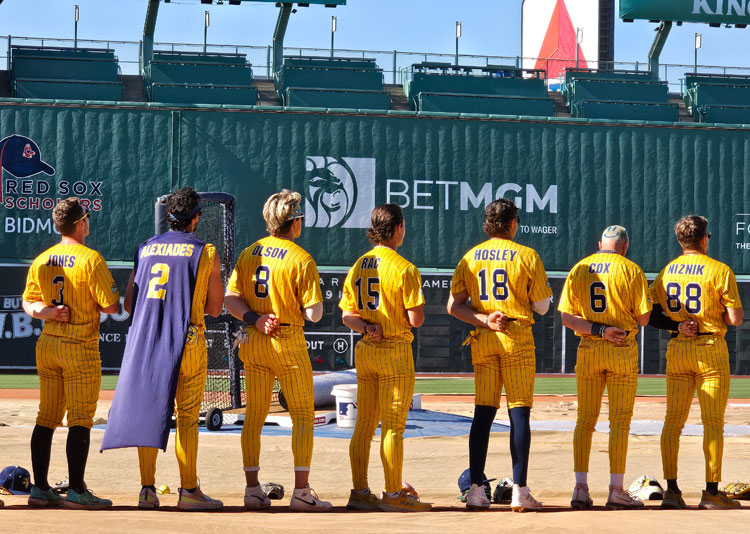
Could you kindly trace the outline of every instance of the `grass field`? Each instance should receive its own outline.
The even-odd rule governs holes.
[[[415,393],[432,394],[474,394],[474,383],[472,378],[421,378],[416,381]],[[535,393],[547,395],[562,394],[576,394],[576,388],[575,377],[566,376],[564,377],[537,377],[535,383]],[[38,375],[34,374],[0,374],[0,389],[35,389],[39,387]],[[662,396],[666,395],[666,384],[664,378],[657,377],[639,378],[637,395],[655,395]],[[736,379],[731,381],[730,390],[730,398],[741,399],[750,398],[750,379]],[[101,389],[108,390],[113,390],[116,385],[118,376],[114,375],[103,375]]]

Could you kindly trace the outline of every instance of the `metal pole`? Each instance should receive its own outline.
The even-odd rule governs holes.
[[[694,62],[694,73],[697,73],[698,59],[698,51],[702,46],[702,34],[698,33],[695,33],[695,39]]]
[[[331,29],[331,46],[330,57],[333,58],[334,56],[334,36],[337,29],[337,18],[336,16],[332,16]]]
[[[75,13],[74,34],[74,48],[77,49],[78,24],[79,18],[79,5],[75,5]]]
[[[8,41],[7,62],[7,70],[10,71],[11,69],[11,46],[12,36],[8,34]]]
[[[205,54],[207,50],[207,34],[208,28],[210,25],[210,18],[209,11],[205,11],[204,22],[204,34],[203,49],[203,53]]]
[[[457,20],[456,25],[456,30],[455,53],[455,65],[459,65],[459,39],[462,33],[462,22]]]
[[[271,80],[271,46],[267,44],[266,64],[267,62],[267,78]]]

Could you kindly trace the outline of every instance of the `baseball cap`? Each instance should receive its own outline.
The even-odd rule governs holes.
[[[17,178],[24,178],[43,172],[48,175],[55,175],[55,169],[41,159],[41,152],[38,146],[34,141],[27,137],[15,134],[0,140],[0,166]]]
[[[18,466],[7,466],[0,473],[0,486],[3,487],[15,495],[29,494],[32,488],[31,479],[29,471],[22,467]]]
[[[470,469],[467,468],[458,478],[458,485],[461,492],[463,492],[471,488],[472,481],[471,483]],[[482,485],[488,482],[494,481],[496,479],[487,479],[486,475],[483,473],[482,479],[483,479]]]
[[[627,231],[625,227],[617,225],[613,225],[608,227],[603,231],[601,240],[610,239],[622,239],[629,242],[629,236]]]

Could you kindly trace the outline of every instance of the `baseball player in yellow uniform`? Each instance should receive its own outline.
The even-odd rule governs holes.
[[[484,230],[491,238],[469,250],[460,261],[454,273],[447,309],[450,314],[476,327],[470,338],[475,380],[475,411],[469,439],[471,487],[466,506],[472,510],[487,509],[490,505],[484,491],[484,471],[491,427],[499,406],[503,387],[506,392],[511,429],[510,442],[514,481],[511,506],[514,511],[541,510],[542,504],[534,499],[527,485],[527,477],[530,442],[530,411],[532,406],[536,365],[534,340],[532,335],[533,311],[542,314],[547,312],[552,294],[542,261],[534,250],[514,242],[520,220],[518,207],[509,199],[499,199],[489,204],[485,211]]]
[[[44,328],[36,346],[36,361],[40,382],[40,406],[31,440],[31,449],[34,483],[29,499],[29,505],[35,507],[63,506],[78,509],[98,509],[111,507],[112,501],[94,496],[85,486],[84,476],[90,441],[90,435],[101,383],[101,362],[98,343],[101,313],[116,313],[119,309],[119,294],[104,258],[97,252],[85,246],[90,227],[90,213],[75,196],[61,201],[53,210],[53,220],[62,237],[59,243],[37,257],[30,268],[23,297],[23,310],[34,318],[44,320]],[[70,487],[65,501],[51,489],[47,478],[54,430],[61,425],[66,411],[69,430],[66,447]]]
[[[148,334],[138,328],[155,329],[165,336],[167,322],[182,320],[181,314],[189,313],[188,341],[175,350],[177,354],[182,350],[174,402],[176,413],[176,438],[175,451],[179,467],[181,486],[179,492],[178,509],[189,511],[206,511],[222,509],[223,503],[204,494],[198,484],[197,463],[199,414],[205,388],[207,368],[207,355],[204,313],[217,317],[222,311],[223,293],[219,259],[213,244],[205,244],[200,253],[192,296],[187,292],[165,299],[166,293],[182,291],[177,274],[179,269],[191,261],[185,250],[204,244],[193,235],[201,217],[199,193],[186,186],[169,196],[166,203],[170,232],[150,239],[139,247],[140,260],[131,274],[125,297],[124,308],[132,314],[134,305],[146,318],[144,322],[135,320],[128,335],[135,344],[132,355],[126,347],[126,355],[134,358],[142,368],[150,358],[160,368],[166,368],[169,356],[148,344],[142,347],[139,341]],[[160,507],[155,485],[156,467],[158,447],[138,447],[139,464],[142,488],[139,495],[138,508],[153,509]],[[162,275],[165,267],[170,274],[165,280],[159,280],[157,293],[153,294],[154,266],[160,266],[156,271]],[[161,242],[176,243],[160,254]],[[155,301],[159,306],[148,306]],[[170,248],[177,253],[169,254]],[[183,242],[190,242],[187,248]]]
[[[414,389],[415,376],[411,343],[413,339],[412,328],[421,326],[424,321],[424,298],[421,288],[421,277],[416,267],[397,253],[397,248],[403,244],[406,229],[402,209],[397,204],[386,204],[374,208],[367,237],[375,247],[358,259],[346,277],[340,304],[344,324],[364,335],[354,348],[357,373],[357,419],[350,446],[350,455],[353,483],[347,509],[413,512],[430,510],[431,505],[419,501],[417,494],[405,488],[402,482],[403,452],[403,434]],[[385,489],[380,500],[370,491],[367,476],[371,443],[376,429],[381,419],[381,459],[385,474]]]
[[[609,436],[610,482],[606,509],[631,509],[643,507],[643,503],[631,497],[623,488],[629,432],[637,386],[638,364],[638,351],[636,336],[639,325],[644,326],[648,323],[652,306],[644,273],[640,267],[625,257],[629,244],[628,232],[621,226],[610,226],[603,231],[598,252],[583,259],[572,268],[566,280],[558,309],[562,314],[563,325],[574,330],[581,338],[577,354],[576,370],[578,405],[576,426],[574,434],[574,467],[576,482],[571,503],[572,508],[585,509],[592,506],[587,479],[593,431],[599,416],[604,389],[608,390],[610,431]]]
[[[318,499],[308,482],[312,452],[314,412],[312,370],[303,331],[305,319],[315,322],[320,321],[323,309],[319,275],[314,259],[293,241],[301,235],[304,214],[300,208],[301,195],[286,189],[269,197],[263,208],[263,215],[270,235],[254,243],[240,254],[229,281],[225,297],[225,305],[230,314],[247,322],[247,342],[240,345],[239,356],[244,364],[247,396],[247,405],[242,437],[243,462],[246,478],[245,509],[254,510],[270,507],[270,501],[259,486],[258,478],[261,430],[270,407],[274,378],[278,378],[287,401],[293,425],[292,448],[294,457],[295,487],[290,504],[292,511],[313,512],[331,510],[331,503]]]
[[[672,261],[660,272],[650,289],[651,298],[674,324],[671,329],[676,330],[667,348],[667,411],[661,438],[663,468],[668,487],[662,503],[662,508],[686,508],[677,483],[677,464],[680,436],[686,421],[693,398],[697,390],[704,430],[703,446],[706,465],[706,488],[703,492],[699,507],[706,509],[740,509],[740,502],[730,499],[717,489],[721,478],[723,446],[724,416],[729,395],[730,375],[728,349],[724,338],[728,325],[739,326],[743,321],[743,311],[734,274],[728,266],[707,256],[710,234],[707,230],[708,222],[704,217],[690,215],[679,220],[673,229],[684,253]]]

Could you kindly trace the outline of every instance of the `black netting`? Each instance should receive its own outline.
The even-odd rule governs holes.
[[[233,333],[240,324],[224,310],[217,318],[206,315],[206,338],[208,357],[208,369],[206,387],[201,411],[205,412],[211,408],[216,407],[223,410],[239,408],[244,405],[244,397],[241,390],[241,363],[232,349],[234,339]],[[226,287],[234,262],[234,196],[223,193],[200,193],[202,214],[200,218],[196,233],[202,240],[215,246],[221,263],[222,285]],[[156,224],[157,232],[167,231],[164,203],[167,197],[160,197],[156,209]]]

